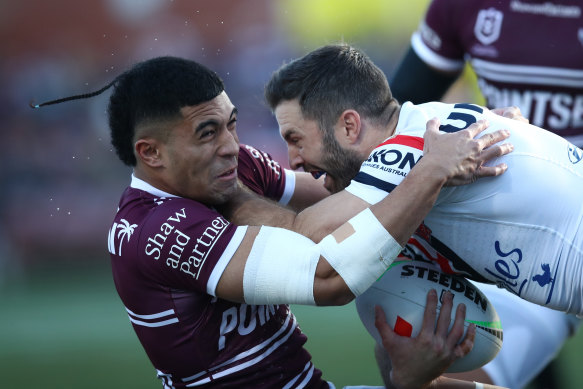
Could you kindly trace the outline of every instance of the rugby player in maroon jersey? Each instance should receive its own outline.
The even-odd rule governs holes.
[[[539,1],[535,0],[509,0],[493,2],[486,0],[467,2],[456,0],[433,0],[429,6],[425,17],[412,37],[410,47],[390,80],[391,90],[401,103],[411,101],[415,104],[440,100],[456,79],[462,74],[465,63],[470,64],[478,78],[478,86],[489,108],[516,105],[531,123],[565,138],[577,146],[583,147],[583,4],[578,0]]]
[[[393,95],[402,103],[410,101],[416,104],[442,99],[451,86],[461,75],[467,62],[478,77],[477,83],[488,107],[516,105],[532,123],[563,137],[579,147],[583,147],[583,4],[577,0],[537,1],[530,0],[461,2],[456,0],[433,0],[418,28],[411,38],[411,45],[389,81]],[[502,293],[496,287],[481,284],[480,288],[497,308],[505,329],[521,331],[526,336],[541,340],[523,345],[518,339],[508,338],[496,359],[478,371],[455,375],[519,389],[531,382],[536,386],[557,386],[558,370],[552,362],[565,342],[576,333],[582,322],[574,316],[546,310]],[[553,336],[547,336],[546,328],[553,328]]]

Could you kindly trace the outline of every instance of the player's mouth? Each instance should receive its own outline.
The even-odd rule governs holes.
[[[319,179],[320,177],[325,176],[323,186],[330,192],[332,192],[333,188],[335,187],[334,178],[331,176],[325,171],[319,170],[310,170],[309,172],[315,179]]]
[[[313,170],[315,171],[310,171],[310,174],[316,179],[318,179],[323,175],[327,173],[325,171]]]
[[[225,181],[235,179],[237,178],[237,167],[234,167],[230,169],[225,171],[217,176],[220,180],[224,180]]]

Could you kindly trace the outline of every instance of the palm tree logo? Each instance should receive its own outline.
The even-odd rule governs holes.
[[[110,253],[121,256],[122,250],[122,245],[124,241],[124,237],[129,242],[130,238],[138,224],[130,224],[126,219],[121,219],[119,223],[114,223],[112,227],[109,232],[109,237],[108,244]],[[116,236],[116,230],[119,230],[117,234],[117,238],[119,239],[119,250],[116,254],[115,240]]]

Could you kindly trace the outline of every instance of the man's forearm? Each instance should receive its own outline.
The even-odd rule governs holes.
[[[222,205],[217,207],[218,211],[226,218],[233,223],[240,225],[255,225],[257,226],[264,225],[283,228],[293,230],[294,223],[297,213],[294,211],[284,207],[273,201],[259,196],[241,184],[240,184],[238,193],[231,198],[228,203]]]
[[[244,188],[228,205],[220,208],[221,213],[231,221],[237,224],[250,225],[265,225],[284,228],[295,231],[317,242],[327,235],[331,233],[352,217],[369,206],[367,202],[345,191],[340,192],[330,196],[299,213],[283,207],[272,201],[260,197]],[[370,207],[372,211],[397,242],[403,245],[414,232],[433,205],[445,181],[444,177],[436,172],[435,164],[425,163],[422,159],[403,182],[388,196],[377,204]]]
[[[399,185],[386,197],[381,201],[371,206],[370,209],[397,242],[404,245],[415,231],[432,208],[442,188],[446,181],[445,177],[436,174],[435,165],[421,159],[417,165]]]

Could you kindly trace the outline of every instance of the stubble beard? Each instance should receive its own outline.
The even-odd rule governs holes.
[[[364,160],[356,151],[342,148],[333,135],[329,137],[325,136],[323,142],[321,151],[323,156],[322,161],[322,167],[326,168],[326,172],[333,180],[333,186],[329,188],[332,193],[339,192],[348,186],[353,178],[357,175]]]

